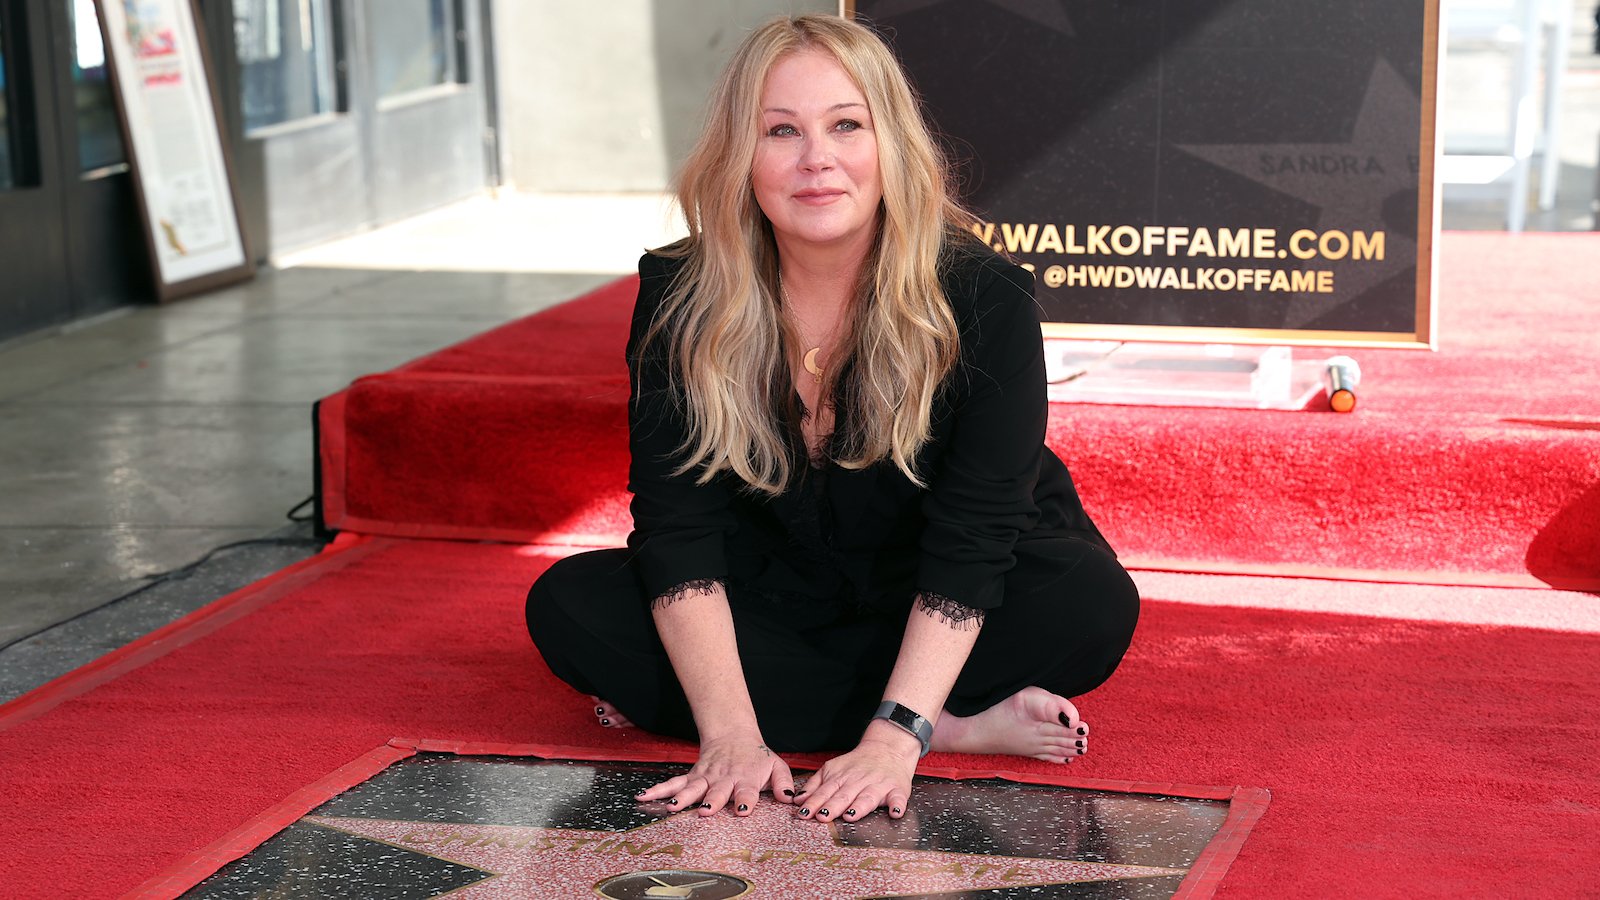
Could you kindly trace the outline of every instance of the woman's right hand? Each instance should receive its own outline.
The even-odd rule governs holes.
[[[644,802],[663,801],[680,810],[698,806],[700,817],[710,816],[726,806],[732,805],[736,816],[747,816],[757,803],[762,792],[770,789],[775,800],[785,803],[794,803],[793,780],[788,766],[779,756],[764,745],[759,734],[706,740],[702,741],[699,758],[688,772],[657,784],[637,795],[636,799]]]

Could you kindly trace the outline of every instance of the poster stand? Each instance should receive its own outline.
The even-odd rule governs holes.
[[[201,33],[196,0],[96,0],[107,59],[159,300],[164,302],[252,278],[256,269],[242,229],[231,157],[223,137],[212,69]]]
[[[1050,340],[1045,343],[1050,401],[1106,404],[1292,410],[1306,409],[1324,390],[1327,359],[1296,357],[1289,346],[1194,345],[1133,342]]]

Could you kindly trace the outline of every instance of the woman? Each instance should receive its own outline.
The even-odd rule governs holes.
[[[679,195],[691,237],[644,256],[628,354],[634,384],[630,407],[634,530],[627,549],[581,554],[554,565],[530,591],[527,613],[531,636],[556,675],[596,699],[601,725],[626,725],[700,741],[694,768],[638,796],[711,815],[726,806],[745,816],[765,790],[809,819],[854,821],[881,807],[903,816],[919,755],[931,750],[1015,754],[1069,763],[1088,750],[1088,728],[1069,699],[1105,681],[1128,646],[1137,616],[1137,592],[1079,502],[1064,465],[1043,445],[1047,410],[1041,338],[1029,274],[970,239],[969,218],[948,195],[945,166],[897,62],[872,31],[837,17],[806,16],[769,22],[738,49],[713,96],[704,133],[681,173]],[[841,750],[796,794],[788,767],[772,750]]]

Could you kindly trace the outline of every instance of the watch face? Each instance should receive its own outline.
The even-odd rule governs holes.
[[[876,717],[885,719],[910,733],[922,743],[922,756],[929,752],[933,728],[927,720],[909,708],[891,701],[885,701],[880,705]]]
[[[633,872],[607,878],[595,885],[596,894],[611,900],[724,900],[741,896],[750,890],[751,884],[743,879],[723,873],[694,870],[659,870]]]

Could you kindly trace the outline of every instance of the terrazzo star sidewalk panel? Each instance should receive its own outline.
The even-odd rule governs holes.
[[[707,818],[660,803],[638,803],[634,794],[687,768],[688,756],[676,751],[637,761],[597,760],[592,751],[568,748],[394,740],[302,790],[247,825],[142,886],[133,896],[232,898],[280,896],[494,897],[720,900],[724,898],[1150,898],[1210,896],[1269,800],[1265,789],[1140,784],[1010,773],[920,769],[911,804],[899,821],[877,812],[856,823],[801,821],[793,808],[764,798],[746,818],[725,811]]]

